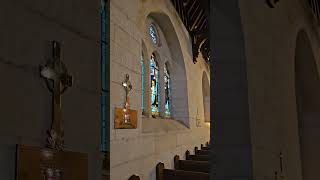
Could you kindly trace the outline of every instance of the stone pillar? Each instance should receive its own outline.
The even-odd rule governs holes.
[[[216,0],[211,2],[210,19],[210,25],[211,45],[213,57],[211,60],[211,120],[211,142],[213,146],[211,154],[211,172],[214,174],[211,179],[220,180],[228,180],[235,179],[252,180],[252,157],[249,115],[248,92],[244,38],[241,22],[240,12],[238,4],[238,0]]]
[[[151,103],[150,92],[151,90],[150,85],[151,87],[150,76],[150,57],[152,56],[145,56],[144,63],[144,112],[144,116],[149,117],[150,117],[151,111],[150,107]]]

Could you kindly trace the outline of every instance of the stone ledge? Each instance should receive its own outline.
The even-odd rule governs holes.
[[[156,118],[142,117],[141,122],[142,120],[142,133],[145,134],[149,134],[158,135],[170,133],[179,133],[188,132],[192,130],[189,128],[181,122],[177,120],[172,119],[160,118]]]

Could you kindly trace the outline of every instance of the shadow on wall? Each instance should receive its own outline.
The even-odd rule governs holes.
[[[298,34],[296,43],[295,66],[295,77],[296,99],[299,130],[300,151],[301,163],[303,179],[308,180],[320,179],[320,175],[318,172],[319,168],[318,164],[320,160],[320,145],[318,141],[320,138],[320,86],[319,73],[317,69],[317,66],[310,41],[306,32],[302,30]]]
[[[202,79],[202,85],[203,101],[204,118],[205,123],[206,122],[210,122],[210,87],[209,83],[208,76],[205,72],[203,72]]]

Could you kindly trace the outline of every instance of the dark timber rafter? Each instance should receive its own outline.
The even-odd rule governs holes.
[[[193,61],[195,64],[198,56],[200,52],[201,52],[204,59],[209,63],[211,56],[210,48],[208,22],[209,14],[210,0],[171,0],[171,1],[180,17],[183,23],[188,31],[192,41]]]

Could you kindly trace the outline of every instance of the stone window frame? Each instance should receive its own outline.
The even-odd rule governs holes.
[[[147,37],[141,40],[142,44],[141,51],[141,55],[139,55],[143,58],[144,74],[144,78],[143,80],[144,90],[143,98],[140,98],[143,100],[144,108],[141,112],[142,118],[165,119],[175,120],[173,113],[173,108],[171,103],[170,111],[171,113],[170,117],[165,117],[165,93],[164,84],[165,86],[164,79],[164,67],[167,63],[168,70],[171,74],[170,75],[171,81],[173,76],[171,72],[172,68],[172,63],[169,61],[172,61],[172,57],[166,58],[162,56],[160,50],[164,46],[160,46],[159,42],[162,42],[162,37],[160,33],[161,32],[158,26],[155,22],[150,22],[147,27],[149,27],[151,24],[157,28],[158,38],[158,44],[154,44],[150,38],[150,36],[147,31]],[[159,68],[159,87],[160,85],[159,91],[160,97],[159,101],[160,109],[160,116],[156,117],[151,117],[151,97],[150,95],[151,91],[150,87],[151,83],[150,76],[150,59],[153,53],[155,54],[155,58],[158,64]],[[173,99],[172,96],[170,98],[172,103]],[[141,74],[142,76],[142,71]]]
[[[143,129],[150,127],[150,123],[155,121],[158,119],[168,123],[176,121],[186,127],[190,129],[190,121],[188,105],[188,94],[186,89],[183,89],[183,87],[187,88],[186,75],[186,70],[184,65],[184,61],[182,53],[182,49],[178,49],[177,55],[171,53],[176,53],[171,50],[172,46],[176,46],[178,48],[182,48],[177,41],[172,42],[172,40],[167,38],[165,35],[167,33],[168,29],[163,30],[161,27],[165,27],[167,23],[169,30],[172,26],[169,19],[164,18],[162,22],[156,22],[162,20],[155,17],[159,14],[152,14],[152,13],[147,16],[145,23],[143,36],[141,37],[141,41],[145,43],[146,47],[143,54],[145,54],[144,59],[145,85],[144,92],[145,90],[144,99],[145,111],[142,112],[142,121],[147,123],[142,123]],[[151,106],[148,104],[151,104],[150,88],[149,65],[149,60],[153,52],[157,52],[155,53],[158,54],[158,60],[160,72],[160,92],[161,96],[160,103],[160,116],[155,118],[151,117]],[[163,78],[164,70],[164,63],[168,63],[170,68],[171,86],[171,117],[165,117],[165,105],[164,76]],[[155,24],[157,28],[161,44],[161,46],[155,45],[151,40],[148,32],[148,28],[151,23]],[[177,40],[177,31],[172,38]]]

